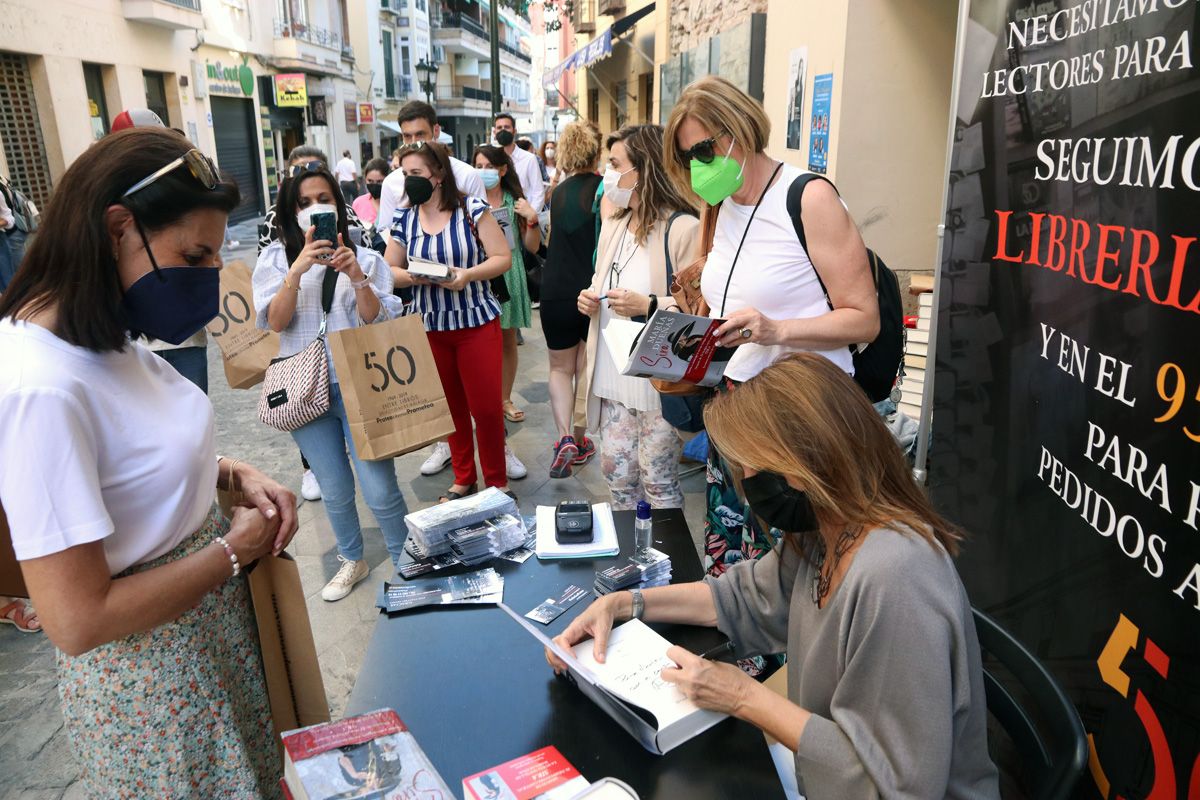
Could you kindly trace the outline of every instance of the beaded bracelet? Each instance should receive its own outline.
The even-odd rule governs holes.
[[[233,571],[232,577],[236,577],[240,574],[241,568],[237,555],[227,541],[222,537],[218,536],[214,538],[214,542],[222,546],[231,563]]]

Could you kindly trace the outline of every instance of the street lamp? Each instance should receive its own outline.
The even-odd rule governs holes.
[[[556,110],[552,117],[551,121],[553,126],[554,138],[557,142],[557,130],[559,123],[559,116]]]
[[[441,65],[433,60],[427,60],[423,56],[416,66],[416,70],[420,73],[421,77],[420,82],[420,87],[425,94],[427,103],[432,103],[431,97],[436,85],[436,77]]]

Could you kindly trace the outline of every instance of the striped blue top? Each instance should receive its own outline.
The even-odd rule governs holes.
[[[409,256],[465,269],[477,265],[488,257],[480,249],[461,209],[456,209],[446,227],[434,236],[422,230],[417,207],[396,208],[391,229],[392,238],[404,246]],[[435,285],[413,287],[413,308],[421,314],[427,331],[450,331],[482,326],[500,315],[501,307],[487,280],[471,281],[462,291],[451,291]],[[473,222],[489,209],[487,203],[475,197],[467,197],[465,201]]]

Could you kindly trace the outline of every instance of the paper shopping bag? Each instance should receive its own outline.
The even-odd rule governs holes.
[[[252,271],[243,261],[235,261],[223,266],[220,278],[220,313],[206,327],[221,350],[226,376],[230,387],[236,389],[250,388],[262,382],[269,362],[279,354],[279,334],[256,328],[255,321],[256,314],[253,303]]]
[[[329,336],[335,368],[354,445],[360,460],[380,460],[410,452],[447,437],[454,429],[439,375],[420,315],[410,315],[385,322],[339,331]]]

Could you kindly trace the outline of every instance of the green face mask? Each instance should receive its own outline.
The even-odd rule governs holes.
[[[717,205],[741,188],[744,180],[744,167],[730,156],[733,145],[732,139],[726,155],[714,157],[711,163],[705,163],[695,158],[690,161],[691,185],[697,195],[710,205]]]

